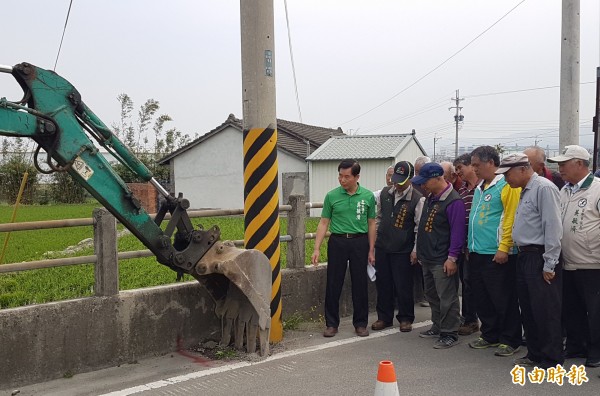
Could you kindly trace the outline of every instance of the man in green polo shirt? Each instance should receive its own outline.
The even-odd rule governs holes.
[[[353,323],[357,335],[362,337],[370,335],[367,329],[368,315],[368,288],[367,265],[373,265],[375,261],[374,248],[376,236],[376,205],[373,193],[359,184],[360,164],[355,159],[345,159],[338,165],[338,179],[340,186],[328,192],[325,198],[321,217],[317,230],[314,251],[312,257],[312,264],[317,266],[321,245],[329,228],[331,232],[327,248],[328,260],[325,305],[326,330],[322,334],[326,337],[333,337],[338,331],[339,321],[339,302],[346,272],[349,265],[352,287],[353,313]]]

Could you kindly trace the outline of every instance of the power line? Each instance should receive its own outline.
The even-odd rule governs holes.
[[[57,55],[56,58],[54,68],[53,70],[55,71],[59,57],[63,42],[68,22],[73,0],[70,0],[70,2],[65,22],[60,42]]]
[[[367,128],[364,132],[368,133],[382,128],[388,126],[392,125],[405,120],[439,108],[447,106],[447,99],[443,99],[423,107],[412,112],[391,120],[385,121],[379,124]]]
[[[367,111],[347,121],[340,124],[340,125],[344,125],[361,117],[382,106],[406,91],[434,72],[445,64],[469,46],[474,42],[497,24],[512,12],[519,6],[527,0],[522,0],[499,19],[469,42],[464,46],[449,57],[433,69],[402,90],[383,102]]]
[[[554,86],[538,87],[518,90],[506,91],[491,93],[480,94],[472,95],[465,96],[465,98],[471,98],[487,96],[499,95],[504,94],[517,93],[530,91],[543,90],[547,89],[560,88],[559,84]],[[595,81],[588,81],[590,82],[585,82],[579,84],[581,85],[595,83]]]
[[[392,125],[413,117],[436,109],[444,106],[444,104],[435,106],[437,103],[441,103],[441,101],[436,101],[430,105],[416,110],[413,112],[397,118],[377,124],[371,127],[367,127],[363,133],[367,133],[375,131],[384,127]],[[463,96],[466,98],[470,99],[480,97],[499,95],[506,94],[527,92],[548,89],[559,88],[559,85],[550,86],[529,88],[516,90],[495,92]],[[500,122],[492,122],[488,123],[480,122],[470,122],[468,126],[492,124],[490,125],[507,124]],[[549,121],[521,121],[524,123],[546,123]],[[594,81],[580,83],[580,85],[596,83]],[[429,128],[419,129],[422,131]],[[512,122],[507,125],[514,125]]]
[[[463,145],[481,144],[481,140],[491,140],[503,144],[514,144],[521,141],[531,139],[536,139],[540,137],[551,138],[555,138],[559,136],[551,134],[558,132],[558,127],[556,127],[556,122],[554,122],[552,127],[545,128],[546,130],[542,132],[539,130],[524,129],[519,135],[526,133],[529,135],[525,136],[514,136],[517,132],[513,129],[511,130],[514,134],[505,136],[485,137],[478,136],[476,137],[462,137]],[[418,134],[419,140],[424,142],[433,136],[448,138],[452,137],[451,129],[453,129],[453,125],[449,123],[446,127],[439,128],[438,126],[429,127],[426,129],[434,129],[434,131],[423,134]],[[579,128],[588,126],[592,122],[589,120],[579,122]],[[442,149],[446,149],[451,147],[456,143],[451,143],[439,147]],[[579,136],[593,136],[593,133],[583,133]],[[492,132],[501,132],[497,130],[489,130]]]
[[[295,95],[300,122],[302,123],[302,118],[299,98],[297,82],[296,76],[295,65],[293,54],[291,35],[289,21],[287,4],[287,0],[284,0],[284,4],[286,19],[289,47],[293,76],[295,92]]]

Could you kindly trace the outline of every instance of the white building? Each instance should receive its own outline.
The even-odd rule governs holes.
[[[191,209],[211,208],[232,209],[244,208],[243,159],[243,136],[242,121],[231,114],[224,123],[187,145],[160,160],[161,164],[171,166],[172,191],[181,193],[190,201]],[[344,135],[341,129],[324,128],[277,119],[279,184],[280,205],[282,202],[282,173],[307,172],[306,157],[332,136]]]
[[[341,160],[351,158],[358,160],[361,166],[361,170],[359,182],[362,186],[372,191],[378,190],[385,186],[385,175],[388,168],[403,160],[413,163],[417,157],[426,155],[425,151],[416,138],[414,134],[398,134],[396,135],[369,135],[339,136],[331,138],[307,158],[309,165],[309,189],[311,202],[323,202],[326,193],[339,185],[337,168]],[[312,216],[320,216],[320,210],[313,210]]]

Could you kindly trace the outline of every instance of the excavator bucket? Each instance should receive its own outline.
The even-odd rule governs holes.
[[[197,280],[207,288],[216,301],[215,311],[222,324],[222,335],[221,344],[226,346],[230,344],[232,335],[234,339],[234,344],[237,349],[242,349],[245,343],[247,352],[252,353],[256,352],[256,341],[258,336],[260,346],[259,352],[262,357],[269,354],[269,333],[271,325],[270,303],[271,297],[271,271],[269,259],[261,252],[257,250],[238,249],[229,241],[218,241],[211,247],[196,265],[192,274]]]

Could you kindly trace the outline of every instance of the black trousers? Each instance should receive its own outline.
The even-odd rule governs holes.
[[[415,266],[411,265],[410,260],[410,253],[387,253],[381,249],[376,249],[376,277],[377,301],[376,307],[379,320],[389,323],[393,322],[395,303],[396,301],[398,308],[397,320],[400,322],[405,321],[412,323],[415,317],[414,312],[413,285],[414,270]],[[420,265],[418,270],[421,270]]]
[[[468,271],[467,259],[465,254],[460,254],[457,263],[458,263],[459,275],[462,288],[461,315],[464,319],[464,324],[475,323],[479,320],[476,312],[475,301],[471,284],[470,275]]]
[[[469,279],[476,305],[476,311],[481,323],[481,337],[491,343],[501,343],[516,348],[521,344],[522,334],[522,328],[518,302],[516,282],[516,263],[517,259],[514,255],[510,255],[507,263],[501,264],[492,261],[494,255],[486,254],[470,253],[468,265]]]
[[[562,268],[559,263],[555,268],[555,277],[550,284],[546,283],[543,278],[543,268],[544,260],[541,252],[528,252],[519,252],[517,264],[517,290],[522,313],[523,324],[527,338],[528,358],[536,363],[542,368],[553,367],[564,362],[563,350],[561,316],[562,304]]]
[[[413,297],[415,302],[426,302],[425,294],[424,289],[424,281],[422,268],[418,268],[413,273]],[[420,266],[420,264],[416,264]]]
[[[327,251],[328,257],[327,276],[325,302],[325,318],[327,327],[338,327],[340,322],[339,311],[339,302],[349,262],[352,292],[353,312],[353,323],[355,327],[366,327],[368,322],[368,277],[367,272],[369,245],[368,235],[355,238],[348,239],[343,237],[330,236],[328,243]]]
[[[576,353],[580,352],[587,354],[588,359],[593,360],[600,359],[600,269],[579,270],[569,271],[563,269],[563,315],[567,338],[566,348],[568,352]]]

